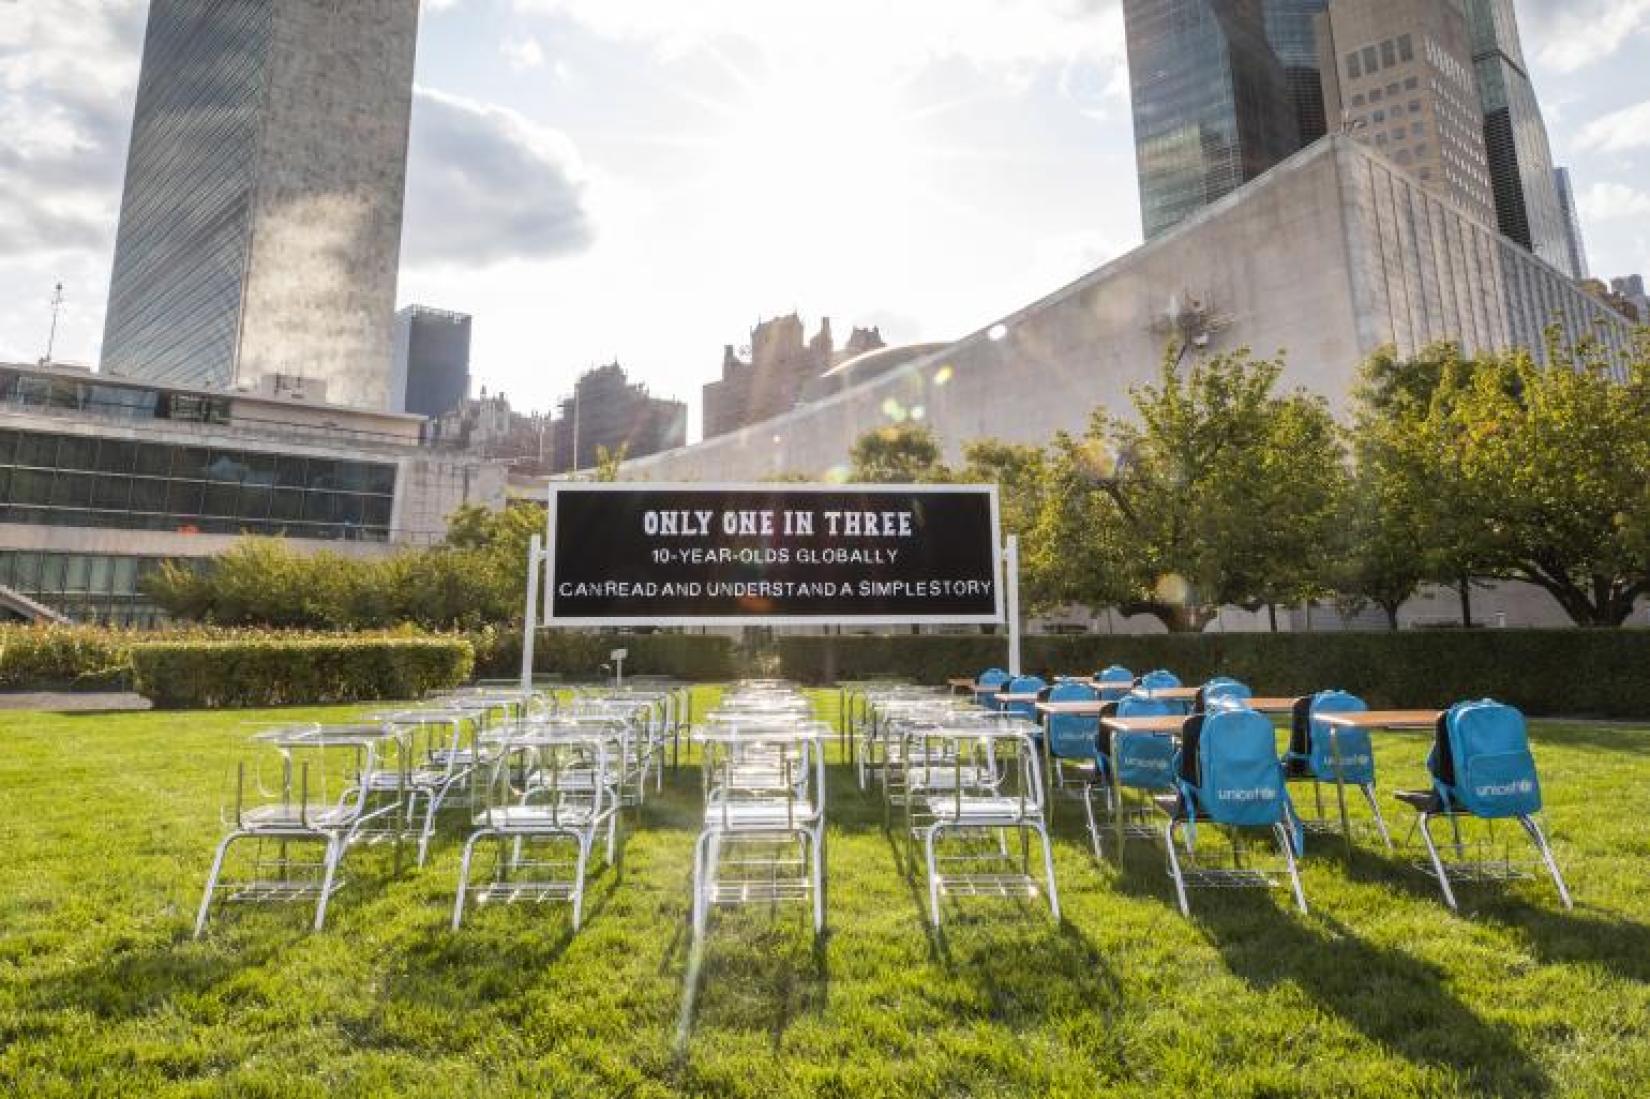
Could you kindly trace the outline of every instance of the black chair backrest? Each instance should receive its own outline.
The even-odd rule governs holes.
[[[1310,754],[1310,726],[1311,708],[1314,696],[1309,695],[1298,698],[1293,702],[1290,712],[1291,717],[1289,751],[1297,756],[1306,756]]]
[[[1037,702],[1047,702],[1054,685],[1052,682],[1042,688],[1037,693]]]
[[[1097,740],[1097,745],[1099,753],[1109,758],[1112,753],[1112,730],[1104,724],[1105,720],[1115,716],[1119,705],[1118,700],[1104,702],[1101,706],[1099,720],[1099,734]]]
[[[1180,744],[1180,778],[1193,786],[1199,785],[1200,781],[1198,765],[1199,747],[1206,714],[1199,713],[1187,717],[1182,725]]]
[[[1448,734],[1448,720],[1449,714],[1447,710],[1438,717],[1435,726],[1435,746],[1430,763],[1435,777],[1446,786],[1453,787],[1456,780],[1454,761]]]
[[[1192,713],[1201,713],[1205,711],[1206,707],[1206,686],[1199,686],[1193,701]]]

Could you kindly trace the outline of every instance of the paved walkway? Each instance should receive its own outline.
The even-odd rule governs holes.
[[[149,701],[136,693],[126,692],[19,692],[15,693],[0,693],[0,711],[15,710],[69,712],[118,711],[125,710],[146,710],[151,708]]]

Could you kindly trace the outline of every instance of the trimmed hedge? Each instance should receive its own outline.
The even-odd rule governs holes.
[[[1495,697],[1535,715],[1650,718],[1650,632],[1626,630],[1481,630],[1383,633],[1249,633],[1125,636],[1030,636],[1023,638],[1022,666],[1029,672],[1079,673],[1118,663],[1140,672],[1164,666],[1191,684],[1221,674],[1234,676],[1266,694],[1293,695],[1328,688],[1349,689],[1375,706],[1441,707],[1465,698]],[[894,674],[935,685],[1006,661],[1005,636],[780,637],[782,675],[812,683]]]
[[[135,689],[160,708],[254,707],[418,698],[431,691],[455,687],[470,678],[475,656],[468,640],[444,638],[335,637],[163,642],[135,645],[131,653]]]
[[[576,680],[600,677],[610,652],[620,647],[629,651],[623,667],[626,675],[662,675],[695,682],[729,680],[739,675],[739,653],[733,638],[716,635],[653,634],[619,635],[540,629],[534,643],[534,671],[541,673],[557,673]],[[521,633],[500,631],[474,635],[479,678],[511,678],[520,673]]]
[[[0,626],[0,691],[80,691],[125,689],[130,679],[129,649],[138,635],[94,627],[46,625]]]

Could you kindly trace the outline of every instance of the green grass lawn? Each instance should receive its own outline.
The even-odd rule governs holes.
[[[1178,915],[1159,849],[1141,843],[1121,871],[1091,859],[1073,806],[1062,806],[1056,856],[1066,920],[1056,926],[1038,906],[978,899],[951,906],[943,936],[927,930],[923,879],[910,875],[904,841],[883,831],[881,803],[858,792],[845,765],[831,774],[828,936],[815,944],[803,906],[716,914],[686,1041],[680,1045],[692,847],[698,820],[699,775],[685,768],[628,828],[622,869],[595,878],[584,930],[571,936],[566,906],[498,906],[478,912],[458,934],[448,930],[462,821],[450,819],[428,867],[394,876],[387,848],[355,849],[325,933],[308,933],[309,907],[220,908],[203,943],[189,939],[229,772],[244,746],[245,722],[301,712],[0,715],[0,1093],[23,1095],[840,1095],[1506,1095],[1642,1095],[1650,1078],[1650,731],[1540,723],[1535,731],[1556,844],[1578,902],[1563,914],[1545,881],[1464,893],[1461,917],[1446,912],[1433,885],[1368,843],[1352,862],[1319,840],[1304,872],[1312,915],[1297,916],[1284,892],[1195,893],[1193,920]],[[1420,779],[1424,738],[1390,733],[1378,741],[1385,787]],[[1387,813],[1401,836],[1412,816],[1394,803]]]

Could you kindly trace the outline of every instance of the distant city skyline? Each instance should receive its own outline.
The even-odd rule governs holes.
[[[426,0],[420,36],[400,299],[475,315],[472,376],[520,407],[549,408],[587,367],[617,358],[656,394],[687,398],[697,427],[699,386],[718,375],[722,346],[761,319],[800,310],[811,327],[827,314],[842,328],[878,324],[890,343],[957,337],[1130,249],[1141,238],[1120,11],[1111,0],[913,0],[891,11],[871,0],[845,0],[800,12],[753,0],[691,6],[665,0]],[[34,360],[44,350],[52,284],[62,279],[68,300],[57,333],[59,359],[97,361],[146,4],[139,0],[30,0],[0,30],[0,359]],[[1552,137],[1553,159],[1571,169],[1593,273],[1606,278],[1650,270],[1650,77],[1635,60],[1650,43],[1648,0],[1519,0],[1525,51]]]

